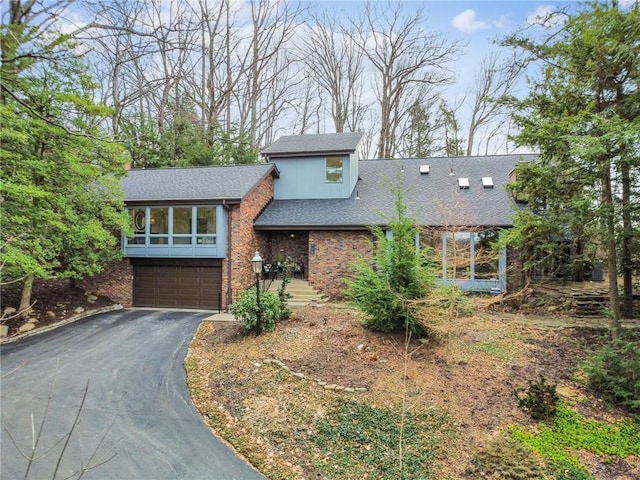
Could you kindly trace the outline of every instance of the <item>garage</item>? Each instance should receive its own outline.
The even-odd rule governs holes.
[[[134,269],[133,296],[133,306],[141,307],[183,308],[220,310],[222,282],[222,271],[221,260],[215,259],[132,259]]]

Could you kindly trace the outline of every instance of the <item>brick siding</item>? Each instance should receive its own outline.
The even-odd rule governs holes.
[[[133,306],[133,268],[128,259],[124,259],[110,264],[105,267],[103,272],[83,279],[77,283],[81,288],[98,296],[105,296],[115,302],[126,308]]]
[[[257,250],[266,261],[269,244],[264,235],[254,230],[253,225],[255,219],[273,197],[274,178],[269,174],[245,197],[239,205],[232,205],[228,210],[231,233],[228,248],[228,256],[223,265],[223,308],[227,308],[229,302],[233,301],[241,291],[255,284],[255,276],[252,269],[251,260]]]
[[[371,242],[373,238],[369,232],[361,231],[311,231],[309,235],[309,263],[308,274],[310,283],[324,295],[332,299],[338,299],[343,298],[344,282],[345,278],[353,278],[355,273],[352,265],[359,253],[366,259],[371,259],[373,252]]]

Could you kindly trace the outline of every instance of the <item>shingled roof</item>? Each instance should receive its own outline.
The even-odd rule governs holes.
[[[395,212],[395,198],[391,188],[401,184],[405,203],[408,207],[408,214],[423,226],[511,226],[514,212],[514,202],[504,186],[510,181],[510,174],[519,162],[536,160],[536,155],[504,155],[506,156],[452,157],[394,160],[364,160],[359,162],[359,179],[350,199],[310,200],[274,200],[258,218],[254,225],[256,229],[364,229],[371,225],[385,225]],[[458,178],[468,178],[469,188],[460,188]],[[493,187],[484,187],[482,177],[492,179]],[[421,165],[428,165],[429,173],[420,173]]]
[[[262,150],[262,154],[270,159],[284,157],[307,156],[314,154],[347,154],[355,152],[364,135],[365,134],[361,132],[347,133],[313,134],[295,135],[287,135],[281,137],[269,146]]]
[[[252,164],[248,165],[218,166],[179,168],[139,169],[130,170],[122,182],[126,203],[139,202],[205,201],[223,201],[238,202],[261,180],[268,175],[278,176],[277,168],[272,164]]]

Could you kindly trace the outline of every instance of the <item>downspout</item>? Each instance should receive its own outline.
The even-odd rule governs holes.
[[[226,200],[223,200],[223,206],[227,212],[227,261],[228,265],[227,272],[227,293],[226,310],[228,311],[232,298],[232,289],[231,285],[232,273],[231,269],[232,267],[232,258],[231,251],[232,245],[231,241],[232,237],[231,224],[232,226],[231,217],[231,208],[227,205]]]

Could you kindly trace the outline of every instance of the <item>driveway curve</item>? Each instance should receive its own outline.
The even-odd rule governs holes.
[[[56,478],[78,478],[82,472],[82,479],[155,480],[167,479],[248,480],[265,479],[210,432],[191,403],[186,386],[186,376],[183,363],[190,342],[200,322],[208,314],[188,312],[133,310],[119,310],[90,317],[54,330],[0,346],[2,427],[0,451],[2,479],[26,478],[41,479],[52,479],[60,460]]]

